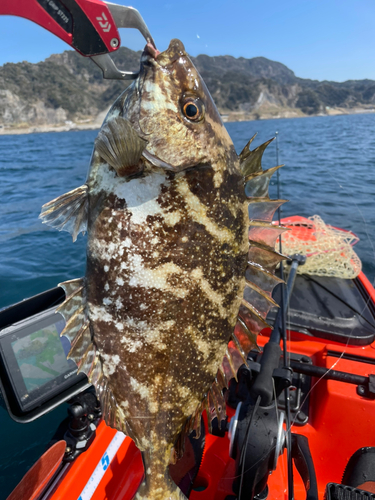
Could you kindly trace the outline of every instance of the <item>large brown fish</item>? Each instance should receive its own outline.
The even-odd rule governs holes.
[[[199,428],[202,409],[223,419],[225,408],[222,390],[244,362],[272,302],[271,291],[279,280],[273,276],[274,266],[283,258],[272,249],[282,229],[271,225],[272,216],[282,201],[269,201],[268,185],[273,169],[263,173],[260,162],[266,144],[251,152],[248,143],[239,158],[203,81],[178,40],[172,40],[168,49],[160,54],[149,44],[143,53],[140,76],[116,101],[109,113],[96,141],[88,179],[85,185],[45,205],[41,215],[44,222],[71,232],[74,240],[80,231],[88,230],[86,278],[63,283],[67,298],[61,308],[67,322],[64,332],[71,342],[70,356],[95,386],[106,423],[130,435],[143,453],[146,477],[137,494],[138,499],[160,500],[185,498],[169,476],[168,467],[179,435]],[[250,209],[252,246],[249,253],[248,197],[254,197]]]

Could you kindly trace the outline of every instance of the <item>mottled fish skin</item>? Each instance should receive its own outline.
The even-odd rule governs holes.
[[[98,349],[104,372],[118,404],[124,412],[128,431],[144,454],[146,481],[138,493],[138,498],[162,499],[182,497],[168,476],[167,468],[172,448],[186,420],[196,409],[209,389],[225,353],[227,344],[234,328],[244,289],[248,244],[248,217],[237,155],[214,104],[201,78],[186,54],[181,42],[173,40],[168,50],[155,59],[145,53],[140,77],[115,104],[107,119],[124,116],[148,143],[147,151],[173,167],[174,171],[154,166],[142,159],[143,176],[129,180],[120,176],[94,152],[88,183],[90,196],[88,229],[87,306],[94,342]],[[186,97],[199,97],[204,105],[204,118],[198,122],[191,122],[182,114],[181,104]]]
[[[168,466],[172,448],[186,420],[196,409],[209,389],[225,354],[229,339],[234,329],[244,290],[248,245],[248,216],[242,176],[234,147],[205,85],[186,53],[181,42],[173,39],[168,50],[155,59],[145,50],[140,77],[117,100],[106,120],[125,117],[147,143],[147,151],[172,168],[156,167],[143,157],[139,165],[141,176],[133,178],[121,177],[94,150],[88,182],[89,205],[87,265],[87,313],[94,343],[113,394],[126,419],[126,429],[143,453],[146,478],[137,495],[138,499],[161,500],[184,497],[168,476]],[[204,118],[196,122],[189,121],[180,109],[187,98],[200,98],[204,106]]]

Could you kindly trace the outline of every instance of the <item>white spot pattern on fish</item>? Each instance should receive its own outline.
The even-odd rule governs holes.
[[[144,52],[140,76],[115,103],[98,135],[87,184],[43,206],[46,221],[72,232],[73,236],[87,227],[88,237],[86,280],[82,282],[62,284],[68,295],[62,309],[68,321],[66,334],[72,342],[71,354],[97,388],[103,405],[103,414],[108,424],[126,432],[143,452],[147,476],[135,498],[145,500],[171,500],[184,498],[169,476],[167,468],[173,446],[188,417],[193,414],[189,429],[199,426],[202,399],[210,388],[224,355],[228,356],[227,345],[236,323],[245,285],[245,272],[248,259],[255,259],[269,281],[269,272],[281,258],[272,250],[263,251],[255,246],[248,255],[248,216],[245,193],[239,187],[243,177],[259,176],[253,188],[266,198],[267,177],[261,178],[260,154],[246,147],[241,155],[241,169],[231,141],[207,90],[179,41],[173,40],[168,50],[156,57]],[[193,98],[201,114],[197,122],[189,121],[182,104]],[[244,332],[247,353],[253,332]],[[250,322],[255,328],[263,322],[251,316]],[[65,210],[67,220],[61,225],[61,214]],[[74,320],[74,311],[81,311]]]

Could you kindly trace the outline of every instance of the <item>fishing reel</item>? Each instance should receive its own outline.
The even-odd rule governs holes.
[[[266,406],[261,406],[261,398],[254,399],[251,394],[253,374],[247,367],[242,366],[238,374],[238,382],[231,381],[228,398],[228,405],[236,406],[236,411],[230,422],[228,430],[229,446],[229,454],[236,462],[237,477],[233,485],[233,489],[237,496],[237,500],[242,500],[256,497],[260,499],[265,499],[268,493],[267,484],[269,474],[276,469],[278,458],[283,452],[286,445],[286,433],[283,426],[285,419],[285,412],[279,412],[275,400]]]
[[[233,488],[239,499],[256,497],[262,499],[267,497],[267,483],[269,474],[276,469],[277,460],[284,450],[286,437],[283,425],[285,417],[283,411],[277,416],[275,404],[268,407],[257,407],[240,403],[237,408],[233,423],[230,429],[231,458],[236,459],[236,466],[239,476],[234,483]]]
[[[273,390],[273,397],[269,401],[265,396],[268,392],[267,388],[262,387],[263,396],[256,393],[258,380],[262,381],[260,365],[249,357],[247,367],[243,364],[238,373],[238,383],[233,379],[230,384],[228,396],[228,406],[236,407],[236,411],[229,424],[228,431],[230,457],[236,461],[236,478],[233,484],[233,490],[236,495],[236,500],[265,500],[268,495],[267,483],[270,474],[276,469],[280,455],[287,449],[288,463],[288,469],[292,469],[293,463],[301,477],[305,486],[307,500],[318,500],[316,475],[307,437],[302,435],[291,433],[287,421],[286,413],[278,409],[280,402],[284,397],[283,391],[289,387],[291,382],[291,372],[282,368],[273,367],[273,374],[268,389]],[[274,344],[270,343],[265,346],[262,357],[268,367],[272,366],[272,360],[281,362]],[[273,352],[273,356],[267,355],[267,351]],[[289,484],[290,493],[294,492]],[[267,345],[274,346],[267,349]]]
[[[284,350],[286,345],[284,320],[288,301],[292,290],[297,269],[304,261],[297,256],[293,256],[291,269],[286,290],[286,301],[283,300],[269,342],[265,345],[261,356],[249,354],[246,367],[244,364],[238,371],[238,381],[231,380],[227,402],[229,406],[236,408],[236,412],[230,423],[228,431],[230,457],[236,461],[236,478],[233,487],[237,500],[253,499],[264,500],[268,497],[267,481],[269,476],[276,468],[279,457],[287,447],[289,498],[293,499],[293,461],[305,484],[307,499],[317,500],[317,486],[314,466],[306,437],[291,433],[290,429],[291,423],[289,397],[289,388],[292,382],[293,372],[286,360],[285,351],[283,363],[280,339],[284,338]],[[286,414],[278,411],[278,399],[282,392],[285,397]],[[286,426],[284,431],[284,421]]]

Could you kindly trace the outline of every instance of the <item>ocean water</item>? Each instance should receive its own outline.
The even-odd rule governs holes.
[[[62,194],[84,183],[94,140],[98,131],[81,131],[10,136],[0,136],[0,309],[21,300],[53,287],[59,282],[82,276],[85,268],[85,237],[80,236],[75,244],[68,233],[56,231],[42,224],[38,219],[41,205]],[[283,216],[298,214],[304,216],[319,215],[329,224],[351,230],[361,238],[355,249],[363,262],[363,270],[372,281],[375,275],[375,115],[357,115],[256,121],[226,124],[238,152],[254,134],[259,133],[253,143],[255,147],[278,133],[280,163],[287,165],[281,171],[281,197],[291,201],[283,206]],[[0,500],[4,500],[23,475],[43,451],[59,423],[67,414],[64,406],[30,424],[17,424],[11,420],[4,409],[0,407]],[[276,149],[274,140],[264,154],[263,168],[269,168],[276,165]],[[271,187],[271,196],[276,197],[277,186],[275,175]]]

